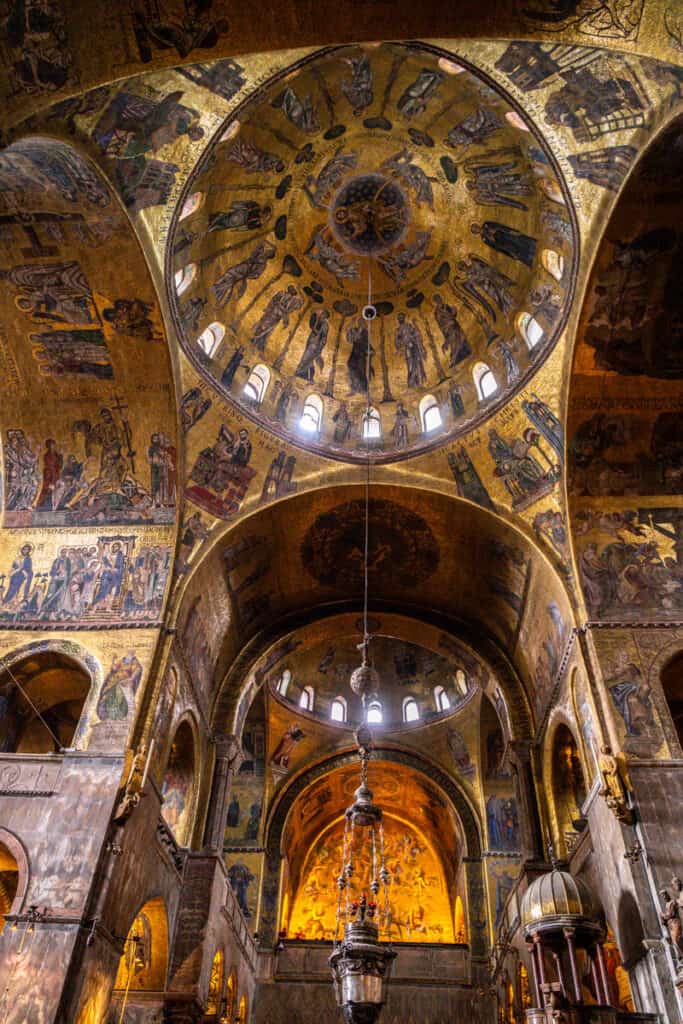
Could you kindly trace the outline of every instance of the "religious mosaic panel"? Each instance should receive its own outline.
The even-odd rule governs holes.
[[[291,441],[346,460],[361,459],[370,441],[371,458],[380,461],[407,456],[470,429],[516,392],[547,356],[563,324],[573,288],[577,242],[570,200],[554,158],[513,100],[480,73],[431,46],[384,44],[378,47],[347,47],[313,55],[274,77],[235,110],[189,180],[169,238],[171,293],[184,350],[204,378],[256,421]],[[236,502],[250,480],[250,447],[226,428],[204,465],[197,464],[190,477],[199,488],[221,472],[220,492]],[[360,316],[368,298],[369,274],[376,318],[372,323]]]
[[[439,857],[425,838],[412,825],[391,816],[384,817],[386,863],[391,876],[389,921],[381,921],[382,932],[388,938],[412,942],[454,942],[453,909]],[[290,937],[311,940],[334,939],[338,890],[336,880],[343,833],[343,822],[339,822],[320,836],[308,854],[298,890],[293,901],[288,930]],[[355,864],[358,877],[370,877],[369,853],[363,852]]]

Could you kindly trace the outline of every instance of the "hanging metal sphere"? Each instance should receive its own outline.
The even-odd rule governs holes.
[[[350,678],[350,687],[355,694],[363,698],[367,698],[378,693],[380,684],[379,675],[376,670],[367,664],[363,664],[353,671]]]

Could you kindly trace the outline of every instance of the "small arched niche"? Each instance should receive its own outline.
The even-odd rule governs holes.
[[[228,978],[226,988],[226,1020],[233,1021],[235,1017],[237,989],[237,977],[233,968]]]
[[[37,754],[55,753],[72,745],[91,684],[91,677],[79,663],[57,651],[44,651],[18,660],[0,674],[0,753]]]
[[[224,964],[224,956],[222,950],[217,950],[213,958],[209,986],[206,1010],[206,1017],[217,1018],[220,1011],[223,992]]]
[[[192,729],[188,721],[183,721],[178,727],[170,749],[167,765],[162,784],[163,803],[162,808],[162,816],[180,845],[188,845],[190,832],[195,773],[195,747]]]
[[[156,897],[149,900],[141,907],[132,924],[127,935],[115,982],[114,1000],[119,1003],[125,992],[154,991],[164,991],[165,987],[168,963],[168,923],[165,905],[162,897]]]
[[[18,892],[19,882],[19,866],[12,852],[4,843],[0,840],[0,933],[4,929],[6,915],[10,913]]]
[[[246,1024],[248,1015],[248,1003],[246,995],[243,995],[240,999],[238,1012],[235,1020],[241,1024]]]
[[[573,840],[582,827],[581,806],[587,795],[586,776],[579,749],[573,733],[565,723],[560,723],[553,733],[551,763],[552,791],[558,842],[564,852],[570,851]]]
[[[683,651],[679,651],[669,660],[662,670],[660,678],[664,695],[678,739],[679,744],[683,747]]]

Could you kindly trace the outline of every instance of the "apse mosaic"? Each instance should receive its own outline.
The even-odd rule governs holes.
[[[267,429],[296,443],[348,461],[366,456],[385,462],[440,444],[479,423],[520,388],[548,354],[561,329],[572,294],[577,243],[572,209],[560,172],[541,138],[502,90],[444,52],[422,44],[381,44],[321,51],[268,81],[236,109],[188,182],[169,237],[171,300],[184,350],[207,381]],[[239,491],[250,466],[234,437],[226,461]],[[369,274],[377,317],[370,325],[360,314],[367,302]]]
[[[386,864],[391,876],[389,891],[390,911],[388,923],[381,919],[382,934],[397,941],[416,942],[455,942],[453,911],[442,866],[437,855],[421,834],[409,824],[386,814],[384,820]],[[336,885],[344,826],[342,819],[323,833],[309,852],[292,906],[288,929],[289,937],[309,940],[330,940],[334,939],[338,890]],[[371,879],[370,853],[363,850],[354,862],[356,877]]]

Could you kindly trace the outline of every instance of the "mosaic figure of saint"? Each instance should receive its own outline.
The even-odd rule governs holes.
[[[323,364],[322,353],[326,345],[329,331],[329,311],[325,309],[319,311],[312,311],[309,322],[309,334],[304,351],[295,372],[296,376],[310,383],[314,381],[316,367],[322,372]]]
[[[223,230],[257,230],[267,225],[272,217],[272,206],[268,204],[262,204],[254,200],[234,200],[228,210],[209,214],[208,227],[208,232]]]
[[[351,58],[347,61],[351,68],[351,78],[344,78],[341,82],[341,90],[347,99],[352,108],[354,116],[359,116],[373,103],[373,75],[369,59],[366,53],[359,57]]]
[[[256,280],[263,274],[269,260],[275,258],[276,250],[272,243],[265,241],[259,244],[248,257],[230,267],[214,282],[212,289],[217,305],[222,308],[236,293],[237,300],[241,299],[245,294],[249,280]]]
[[[444,339],[441,350],[449,356],[449,367],[453,368],[470,355],[472,351],[465,334],[459,322],[457,312],[454,306],[445,302],[438,292],[434,297],[434,316]]]
[[[472,233],[481,237],[488,246],[512,259],[531,267],[534,261],[537,244],[535,239],[509,226],[493,221],[486,221],[481,225],[472,223],[471,228]]]
[[[260,352],[264,352],[267,343],[273,331],[281,324],[287,328],[289,324],[289,315],[303,306],[304,300],[294,285],[290,284],[287,288],[277,291],[270,299],[264,311],[254,327],[251,341]]]
[[[395,342],[397,352],[402,353],[406,361],[407,377],[407,384],[409,388],[418,387],[426,382],[426,375],[424,363],[427,354],[420,330],[414,321],[406,320],[406,313],[400,312],[397,317],[398,323]]]

